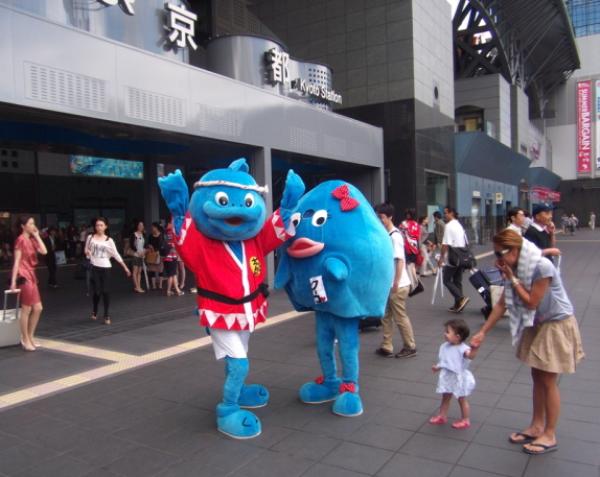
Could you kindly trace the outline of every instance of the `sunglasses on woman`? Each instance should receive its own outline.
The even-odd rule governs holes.
[[[501,251],[494,251],[494,255],[499,259],[502,259],[509,251],[510,253],[510,249],[505,249]]]

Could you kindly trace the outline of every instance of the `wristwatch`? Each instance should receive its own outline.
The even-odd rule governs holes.
[[[518,278],[513,276],[511,279],[512,286],[515,287],[520,284],[521,284],[521,282]]]

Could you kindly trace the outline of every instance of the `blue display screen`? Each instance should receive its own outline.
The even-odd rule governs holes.
[[[72,174],[91,176],[139,180],[143,180],[143,162],[139,161],[130,161],[90,156],[76,155],[69,156],[69,166]]]

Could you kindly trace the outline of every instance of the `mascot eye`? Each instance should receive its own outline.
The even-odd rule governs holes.
[[[314,213],[314,214],[311,222],[313,226],[319,227],[323,226],[326,222],[327,220],[328,214],[326,210],[319,210]]]
[[[247,193],[245,197],[244,202],[246,206],[247,207],[251,207],[254,205],[255,201],[254,197],[251,193]]]
[[[222,206],[226,206],[229,202],[229,198],[227,194],[224,192],[217,192],[215,195],[215,199],[216,203]]]
[[[301,220],[301,215],[298,211],[297,213],[294,213],[291,217],[291,222],[295,228],[296,227],[299,225],[299,224]]]

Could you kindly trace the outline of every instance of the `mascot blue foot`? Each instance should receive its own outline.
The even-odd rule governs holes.
[[[308,404],[319,404],[335,400],[339,394],[339,390],[341,382],[339,379],[325,380],[321,377],[316,379],[315,381],[306,383],[300,388],[299,395],[301,401]]]
[[[252,384],[250,385],[244,385],[241,390],[239,400],[238,402],[240,407],[245,408],[259,408],[267,405],[270,397],[269,392],[263,385],[257,384]]]
[[[238,405],[230,405],[222,403],[217,405],[217,427],[220,432],[236,439],[250,439],[256,437],[261,434],[261,422],[252,412],[240,409]]]
[[[261,432],[261,424],[259,420],[252,412],[240,409],[242,402],[242,396],[246,399],[245,404],[255,404],[251,407],[259,407],[258,403],[266,404],[268,400],[268,391],[260,385],[253,385],[245,386],[244,382],[249,370],[248,358],[232,358],[228,356],[225,360],[226,377],[223,390],[223,402],[217,405],[217,426],[219,431],[235,439],[248,439],[258,436]],[[266,396],[260,392],[265,391]]]
[[[339,395],[335,400],[333,407],[333,413],[345,417],[353,417],[361,415],[363,412],[363,408],[362,401],[358,392],[358,386],[354,387],[353,383],[344,383],[343,388],[347,389]]]

